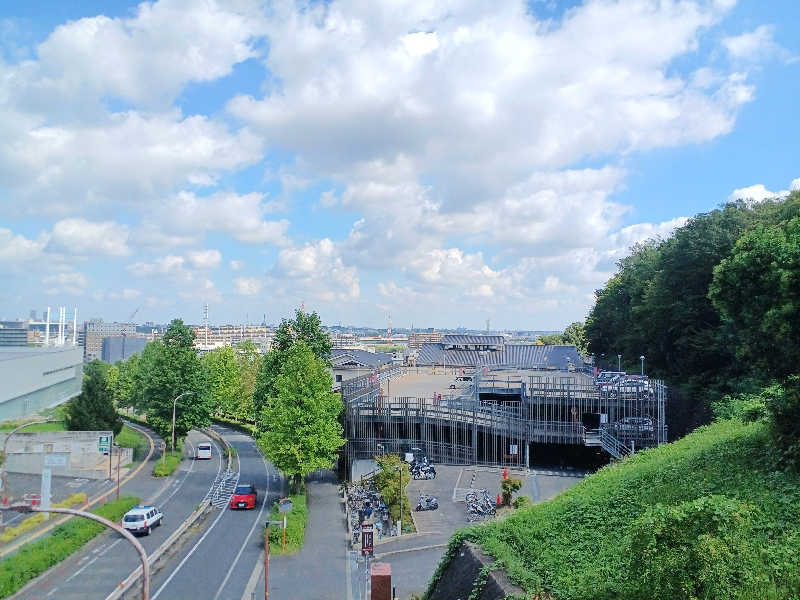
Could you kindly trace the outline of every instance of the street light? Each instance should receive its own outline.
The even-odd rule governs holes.
[[[643,377],[644,373],[644,363],[645,357],[646,356],[642,355],[639,357],[641,361],[641,374]]]
[[[618,371],[621,372],[621,354],[618,354]]]
[[[398,536],[402,536],[402,507],[403,501],[402,478],[402,465],[395,468],[398,472],[399,478],[399,490],[400,506],[400,510],[398,522]]]
[[[178,400],[184,396],[190,394],[194,394],[194,391],[187,391],[182,393],[174,399],[173,403],[172,422],[172,451],[175,452],[175,429],[176,409],[176,405]]]

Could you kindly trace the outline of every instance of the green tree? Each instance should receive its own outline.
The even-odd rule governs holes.
[[[204,371],[193,345],[194,332],[179,319],[175,319],[170,324],[162,340],[152,342],[146,346],[138,365],[135,382],[138,388],[136,408],[146,413],[148,422],[164,439],[170,439],[172,426],[173,400],[185,392],[190,392],[179,399],[176,406],[175,439],[184,437],[191,429],[209,425],[213,401],[206,382]]]
[[[231,419],[237,417],[242,387],[242,378],[233,348],[228,346],[216,349],[204,355],[201,361],[203,366],[208,387],[212,400],[213,411],[216,415]]]
[[[138,366],[139,358],[139,353],[131,355],[127,360],[117,362],[112,368],[109,373],[109,383],[114,399],[115,403],[118,408],[127,408],[133,406],[134,396],[135,377]]]
[[[256,419],[254,400],[255,389],[257,380],[261,367],[262,359],[257,347],[251,340],[246,340],[235,346],[236,358],[241,378],[241,389],[235,419],[253,423]]]
[[[565,329],[562,336],[564,344],[577,346],[576,347],[579,353],[583,354],[587,354],[587,343],[585,335],[585,328],[583,322],[573,322]]]
[[[116,435],[121,431],[123,424],[116,411],[107,378],[110,366],[99,360],[93,360],[86,365],[83,378],[81,395],[68,402],[65,413],[65,421],[69,430],[90,431],[100,431],[111,430]]]
[[[324,361],[316,357],[305,341],[298,341],[288,349],[285,362],[275,382],[276,395],[268,400],[262,408],[260,422],[269,424],[268,430],[263,428],[258,441],[266,456],[270,460],[290,478],[295,489],[300,489],[303,477],[315,470],[329,468],[335,463],[338,449],[346,442],[342,436],[343,430],[338,418],[344,407],[339,395],[331,392],[332,380]]]
[[[258,412],[266,401],[277,394],[276,381],[287,358],[288,351],[298,342],[304,342],[316,358],[329,364],[331,348],[330,336],[323,327],[319,316],[316,312],[306,313],[298,309],[295,313],[295,318],[290,320],[283,319],[273,337],[271,349],[263,359],[254,392],[254,405]]]

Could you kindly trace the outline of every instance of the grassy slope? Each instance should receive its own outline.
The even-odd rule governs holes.
[[[463,538],[478,542],[504,566],[512,577],[528,591],[548,591],[556,598],[647,598],[647,591],[625,592],[626,584],[641,575],[632,571],[629,533],[636,518],[657,504],[674,505],[707,495],[720,494],[755,508],[756,525],[749,540],[761,552],[759,572],[784,586],[800,585],[797,575],[800,565],[800,474],[788,474],[777,469],[764,423],[744,425],[736,421],[725,421],[698,430],[678,442],[639,454],[615,466],[606,467],[554,500],[521,511],[503,522],[465,530],[456,534],[449,556]],[[761,597],[794,598],[794,592],[778,589]],[[757,597],[748,592],[740,597]],[[774,551],[783,555],[777,560]]]

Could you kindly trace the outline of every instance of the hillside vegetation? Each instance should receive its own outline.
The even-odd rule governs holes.
[[[678,442],[637,454],[619,464],[606,467],[552,501],[524,509],[504,521],[462,530],[455,535],[432,585],[463,540],[475,541],[494,557],[516,582],[537,598],[576,599],[794,599],[800,597],[800,474],[779,469],[767,421],[748,423],[733,418],[700,428]]]

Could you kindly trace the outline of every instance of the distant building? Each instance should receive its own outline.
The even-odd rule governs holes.
[[[331,332],[330,336],[332,348],[358,348],[360,344],[359,339],[355,334],[342,332]]]
[[[202,351],[208,351],[216,348],[235,345],[247,340],[251,341],[264,351],[268,350],[273,335],[271,330],[266,325],[223,325],[219,326],[209,326],[206,335],[206,327],[192,327],[195,337],[194,347]]]
[[[119,361],[128,359],[134,354],[141,354],[149,341],[146,337],[132,336],[115,336],[102,338],[102,347],[101,360],[113,364]]]
[[[34,414],[43,409],[60,404],[80,394],[82,382],[82,349],[77,346],[66,346],[41,348],[9,347],[0,347],[0,421],[23,418]]]
[[[440,343],[445,335],[440,332],[432,331],[434,332],[414,332],[409,334],[408,339],[408,349],[419,350],[424,344],[431,343]]]
[[[113,322],[106,323],[101,319],[84,322],[83,333],[80,337],[84,344],[84,362],[89,362],[96,359],[102,359],[103,338],[121,336],[135,331],[135,327],[133,324]]]
[[[8,326],[0,325],[0,346],[12,346],[23,347],[28,345],[28,331],[27,327],[22,327],[20,322],[19,326]]]
[[[370,373],[383,366],[392,363],[392,358],[391,354],[364,351],[359,349],[346,349],[334,348],[331,352],[331,361],[334,380],[334,387],[338,387],[342,382]]]

